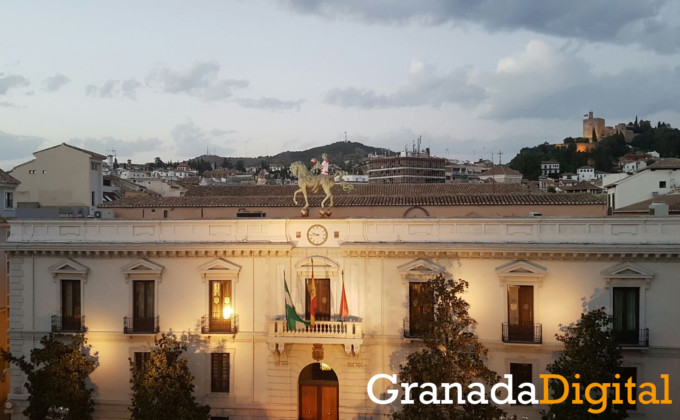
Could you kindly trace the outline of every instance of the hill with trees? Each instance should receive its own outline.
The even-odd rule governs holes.
[[[576,172],[577,168],[586,165],[594,167],[596,171],[609,172],[615,172],[618,158],[628,153],[644,153],[655,151],[659,153],[661,157],[680,157],[680,130],[673,128],[668,124],[660,122],[654,128],[649,121],[636,119],[635,123],[629,123],[629,128],[636,134],[630,144],[626,143],[623,134],[616,134],[599,140],[593,148],[588,151],[578,151],[578,143],[587,143],[589,139],[568,137],[559,145],[546,143],[533,147],[525,147],[511,160],[509,166],[522,173],[525,178],[535,181],[541,174],[541,162],[552,160],[560,163],[560,172]]]

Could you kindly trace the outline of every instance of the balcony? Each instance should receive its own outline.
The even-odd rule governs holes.
[[[73,317],[64,317],[55,315],[51,317],[51,331],[57,333],[82,333],[86,332],[85,321],[85,316]]]
[[[617,343],[622,347],[649,347],[649,329],[645,328],[646,329],[632,330],[616,330],[612,331],[613,336]]]
[[[361,318],[355,317],[347,317],[346,321],[337,320],[323,321],[317,321],[314,327],[308,326],[299,328],[295,330],[289,330],[285,316],[280,316],[275,320],[268,322],[268,334],[267,341],[271,348],[278,345],[295,344],[340,344],[345,346],[345,351],[348,355],[352,353],[358,354],[360,346],[363,342],[363,322]]]
[[[201,317],[201,334],[236,334],[238,331],[238,315],[236,315],[226,319],[213,319],[206,315],[206,316]]]
[[[511,325],[507,323],[502,323],[502,341],[506,343],[542,344],[542,324],[538,323],[531,325]]]
[[[153,317],[124,317],[124,334],[155,334],[159,332],[159,316]]]

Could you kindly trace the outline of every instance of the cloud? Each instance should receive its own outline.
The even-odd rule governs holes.
[[[0,149],[2,152],[0,155],[0,162],[4,167],[6,162],[22,159],[26,161],[30,160],[32,157],[32,153],[40,149],[43,144],[47,142],[46,139],[39,137],[19,135],[8,133],[0,131]]]
[[[620,0],[614,4],[606,0],[577,1],[491,0],[424,0],[416,1],[374,2],[362,0],[282,0],[282,4],[297,13],[317,15],[332,19],[341,18],[371,23],[404,24],[415,22],[426,25],[458,24],[465,23],[477,24],[492,32],[526,30],[554,36],[587,40],[594,42],[606,42],[625,45],[639,44],[663,53],[680,52],[680,27],[677,23],[679,7],[673,0]]]
[[[202,155],[207,147],[213,153],[226,156],[232,154],[235,149],[216,143],[218,141],[217,137],[223,136],[226,132],[222,130],[215,130],[205,131],[195,124],[191,119],[186,122],[176,125],[171,131],[171,136],[175,144],[178,156],[193,157]]]
[[[241,106],[245,108],[262,109],[271,111],[300,110],[300,107],[304,100],[291,101],[287,101],[269,97],[261,97],[257,99],[253,98],[245,98],[237,99],[236,102]]]
[[[8,90],[13,88],[29,86],[30,82],[22,76],[18,75],[4,75],[0,74],[0,95],[4,95],[7,94]]]
[[[326,103],[347,107],[353,107],[369,109],[424,106],[439,107],[445,104],[456,104],[466,108],[474,107],[483,100],[487,95],[483,88],[472,83],[469,68],[459,68],[448,74],[443,76],[438,75],[434,68],[418,61],[413,61],[405,84],[392,93],[378,93],[371,89],[353,87],[332,89],[326,94],[324,99]]]
[[[13,103],[5,101],[1,101],[3,102],[0,102],[0,107],[13,108],[20,108],[19,106]]]
[[[206,101],[221,101],[230,98],[233,94],[233,90],[248,87],[249,81],[238,79],[222,79],[218,78],[220,71],[220,65],[215,62],[198,62],[189,68],[184,70],[174,70],[162,64],[157,65],[147,78],[147,83],[152,86],[165,93],[174,94],[185,94]]]
[[[501,120],[529,118],[575,118],[590,110],[595,110],[602,115],[623,116],[653,113],[670,110],[680,112],[680,103],[672,92],[680,92],[680,67],[672,68],[665,66],[628,69],[615,73],[596,73],[586,61],[570,53],[557,50],[542,42],[531,41],[521,53],[499,60],[496,71],[477,75],[476,80],[490,95],[480,106],[481,115],[487,118]]]
[[[59,90],[63,86],[71,80],[63,74],[58,73],[48,78],[43,81],[43,85],[45,86],[45,90],[52,92]]]
[[[114,149],[117,156],[122,157],[132,156],[138,153],[150,151],[156,151],[160,152],[165,150],[165,147],[160,139],[156,138],[141,138],[131,141],[126,141],[111,137],[104,137],[102,138],[72,138],[67,141],[68,144],[98,153],[104,155],[110,155]]]
[[[104,83],[101,87],[91,84],[85,86],[85,92],[87,96],[105,98],[124,97],[135,101],[137,97],[137,89],[143,85],[135,79],[130,79],[122,81],[113,79],[110,79]]]

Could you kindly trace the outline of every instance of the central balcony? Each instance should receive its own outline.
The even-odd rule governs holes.
[[[308,326],[298,328],[294,330],[288,329],[287,321],[284,316],[279,316],[276,320],[268,321],[268,332],[267,341],[271,346],[291,344],[337,344],[344,345],[346,353],[351,353],[358,354],[360,346],[363,342],[363,322],[361,318],[355,317],[347,317],[346,321],[337,320],[325,321],[316,321],[314,327]]]
[[[208,315],[201,317],[201,334],[236,334],[238,331],[238,315],[230,316],[232,317],[224,319],[210,318]]]
[[[617,343],[622,347],[649,347],[649,329],[645,329],[625,330],[613,330],[612,332],[615,339]]]

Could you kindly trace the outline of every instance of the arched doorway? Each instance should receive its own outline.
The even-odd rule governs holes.
[[[314,363],[307,366],[300,372],[298,384],[299,406],[299,419],[304,420],[338,420],[338,415],[339,393],[338,380],[337,376],[331,368],[323,369],[321,363]]]

